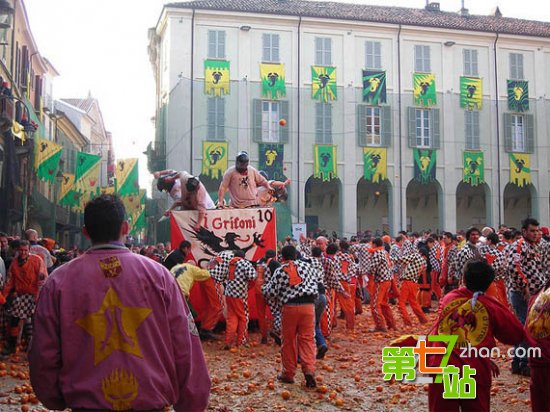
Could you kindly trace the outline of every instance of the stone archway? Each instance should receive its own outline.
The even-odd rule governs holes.
[[[387,180],[378,183],[374,183],[361,178],[357,184],[357,231],[364,231],[369,230],[375,233],[390,233],[391,223],[391,183]]]
[[[488,226],[491,220],[491,213],[490,190],[486,183],[482,183],[476,186],[472,186],[468,183],[462,181],[457,185],[456,196],[456,226],[457,230],[465,229],[471,226],[481,227]]]
[[[440,227],[440,205],[442,190],[438,181],[434,181],[426,184],[421,183],[413,179],[408,183],[406,192],[407,231],[418,231],[428,230],[437,231]]]
[[[531,184],[521,187],[511,183],[508,183],[505,187],[503,195],[504,224],[510,227],[514,227],[519,228],[521,225],[521,221],[528,217],[534,216],[533,199],[536,199],[536,188]]]
[[[307,181],[305,185],[305,218],[308,233],[314,232],[318,229],[324,230],[330,235],[333,231],[339,234],[341,226],[340,197],[342,196],[341,191],[341,182],[338,178],[325,182],[320,179],[311,176]]]

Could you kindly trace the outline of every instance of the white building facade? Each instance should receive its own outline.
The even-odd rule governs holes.
[[[261,169],[260,144],[280,144],[284,151],[283,174],[291,179],[288,223],[307,223],[310,232],[319,227],[346,237],[364,230],[395,233],[399,230],[457,230],[472,226],[497,226],[502,223],[517,227],[526,216],[538,218],[544,226],[550,224],[550,147],[549,131],[550,91],[550,24],[491,16],[470,16],[465,9],[460,13],[441,12],[437,4],[417,9],[281,0],[208,0],[165,5],[155,29],[151,29],[149,50],[157,84],[156,157],[165,157],[165,166],[199,175],[203,171],[203,141],[226,143],[229,165],[233,164],[236,152],[249,151],[253,165]],[[315,176],[315,145],[334,145],[336,175],[326,181]],[[268,64],[284,64],[284,92],[274,96],[264,94],[260,66]],[[219,92],[211,90],[204,63],[229,64],[229,86]],[[365,71],[385,76],[385,99],[367,100],[370,82],[365,83]],[[374,178],[365,171],[365,160],[373,153],[382,153],[387,162],[386,174]],[[332,85],[324,99],[318,95],[318,73],[330,73]],[[209,190],[215,192],[220,181],[203,176]],[[419,85],[422,78],[431,81],[426,96]],[[415,96],[413,78],[417,78],[417,91]],[[477,177],[465,182],[465,175]],[[510,100],[515,89],[517,100]]]

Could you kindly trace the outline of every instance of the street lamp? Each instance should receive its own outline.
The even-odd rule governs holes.
[[[11,21],[10,17],[14,14],[14,9],[11,5],[7,0],[0,0],[0,29],[7,29],[11,28]]]

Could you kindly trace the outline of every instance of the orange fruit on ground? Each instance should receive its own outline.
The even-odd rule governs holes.
[[[267,387],[270,390],[274,390],[275,386],[273,382],[268,382]]]
[[[251,376],[251,371],[247,369],[248,370],[244,370],[243,373],[243,377],[248,378]]]
[[[324,394],[328,392],[328,387],[327,389],[326,385],[322,385],[317,388],[317,392]]]
[[[376,388],[375,388],[377,392],[381,392],[383,391],[383,387],[381,386],[376,386]]]
[[[423,390],[426,391],[430,390],[429,389],[429,385],[427,384],[426,384],[423,386]]]
[[[336,398],[335,405],[338,406],[343,406],[344,402],[342,398],[338,398],[337,400]]]
[[[15,393],[18,394],[24,393],[23,392],[23,391],[21,387],[15,387],[14,390]]]
[[[233,353],[237,353],[238,351],[239,350],[235,347],[233,347],[229,349],[229,352]]]
[[[329,395],[329,399],[335,399],[337,395],[337,392],[335,391],[331,391]]]
[[[289,391],[287,390],[283,390],[281,393],[282,398],[286,400],[288,400],[289,399],[291,395]]]
[[[359,382],[361,379],[360,375],[358,374],[357,373],[354,377],[354,380],[357,382]]]
[[[29,412],[30,409],[28,405],[22,405],[21,407],[21,411],[24,412]]]

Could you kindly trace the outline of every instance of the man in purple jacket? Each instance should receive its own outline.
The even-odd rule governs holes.
[[[207,406],[211,384],[196,327],[174,278],[163,266],[146,257],[131,253],[122,242],[128,231],[124,208],[118,196],[104,195],[89,202],[85,207],[83,232],[91,239],[92,247],[83,255],[58,268],[43,287],[39,296],[35,317],[35,331],[29,354],[31,381],[38,398],[47,408],[59,410],[71,407],[73,411],[92,410],[135,410],[156,411],[172,404],[176,411],[204,411]]]

